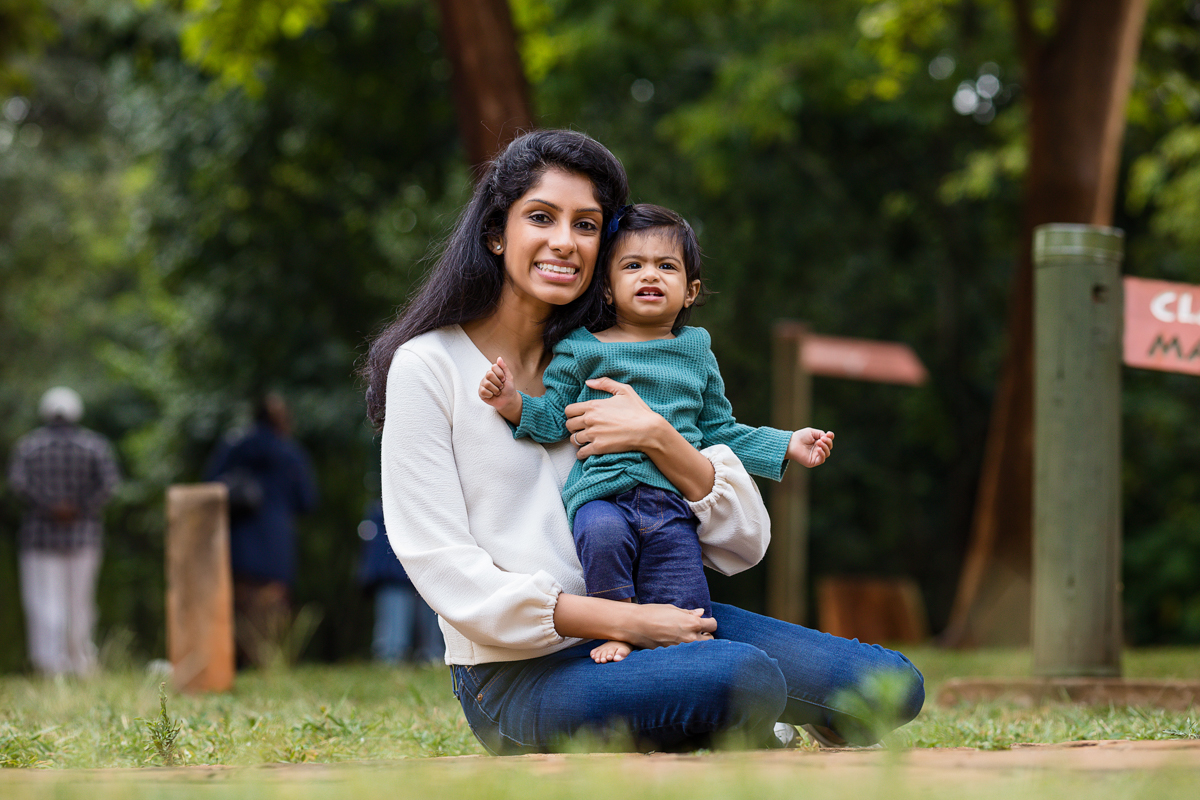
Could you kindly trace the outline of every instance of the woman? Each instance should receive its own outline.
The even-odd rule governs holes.
[[[538,396],[553,344],[592,316],[597,298],[590,288],[608,222],[629,193],[623,167],[605,148],[581,133],[537,130],[514,141],[493,161],[455,227],[439,260],[412,302],[373,343],[366,365],[369,415],[383,430],[384,509],[389,539],[415,586],[441,617],[455,689],[472,730],[489,751],[499,754],[547,751],[576,733],[624,731],[639,749],[687,749],[725,743],[771,745],[774,722],[813,725],[831,742],[869,743],[878,737],[878,703],[862,690],[881,671],[899,671],[908,683],[900,707],[887,711],[899,725],[917,715],[924,698],[920,675],[902,655],[713,603],[713,617],[667,605],[636,605],[587,596],[559,492],[576,456],[642,450],[687,499],[696,515],[706,564],[729,575],[759,562],[769,539],[769,523],[755,486],[727,447],[697,451],[625,386],[605,378],[592,384],[614,397],[567,408],[573,442],[547,446],[513,438],[507,424],[483,404],[476,393],[480,374],[502,356],[520,390]],[[588,655],[596,640],[624,640],[641,648],[619,663],[597,664]]]

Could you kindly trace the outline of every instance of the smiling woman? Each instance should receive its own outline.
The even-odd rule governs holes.
[[[604,304],[594,274],[611,221],[628,193],[624,170],[608,151],[582,133],[540,130],[517,139],[490,164],[430,275],[413,301],[372,344],[365,370],[370,415],[383,429],[383,502],[389,541],[418,591],[440,616],[455,693],[474,733],[492,753],[544,752],[585,731],[629,733],[631,746],[661,750],[704,747],[725,741],[760,747],[772,742],[775,721],[820,724],[832,735],[870,740],[876,729],[855,714],[876,701],[855,692],[880,670],[900,671],[912,689],[901,707],[886,713],[896,723],[915,717],[923,699],[920,676],[902,656],[714,603],[711,617],[698,609],[589,596],[561,493],[578,457],[572,443],[539,444],[514,437],[508,423],[482,400],[478,379],[494,365],[506,365],[506,386],[539,396],[555,346],[595,319]],[[691,546],[709,567],[730,575],[758,563],[769,540],[769,522],[755,484],[728,446],[697,448],[628,386],[606,379],[594,384],[606,399],[574,404],[565,411],[582,446],[578,459],[637,452],[675,489],[672,514],[691,520]],[[592,660],[599,639],[641,648],[613,664]]]

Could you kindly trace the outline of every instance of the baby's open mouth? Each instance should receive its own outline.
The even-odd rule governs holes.
[[[639,290],[635,296],[642,297],[650,296],[655,297],[662,297],[664,293],[660,289],[652,287],[647,287]]]

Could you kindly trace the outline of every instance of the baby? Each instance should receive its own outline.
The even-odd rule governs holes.
[[[626,205],[609,224],[609,261],[596,275],[607,308],[595,334],[580,327],[555,346],[554,357],[542,376],[546,394],[536,398],[517,391],[503,359],[496,360],[480,383],[479,396],[516,427],[514,435],[547,444],[568,438],[564,408],[570,404],[609,396],[586,386],[587,379],[608,377],[631,386],[644,401],[698,449],[720,443],[730,447],[749,472],[779,481],[789,459],[811,468],[822,464],[831,452],[834,433],[807,428],[793,433],[766,427],[753,428],[735,422],[706,330],[683,326],[702,291],[699,246],[692,228],[675,212],[650,204]],[[598,454],[575,464],[562,491],[589,596],[645,603],[668,603],[712,615],[696,529],[697,521],[685,499],[643,452]],[[633,650],[627,642],[609,641],[591,650],[595,662],[620,661]]]

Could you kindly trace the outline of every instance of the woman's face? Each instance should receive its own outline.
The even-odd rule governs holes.
[[[552,168],[509,208],[504,235],[488,242],[494,252],[502,252],[508,280],[506,288],[524,300],[531,300],[551,305],[563,305],[577,299],[588,286],[592,278],[600,246],[603,212],[588,178],[579,174]]]

